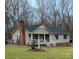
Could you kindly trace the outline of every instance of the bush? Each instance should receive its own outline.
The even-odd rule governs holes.
[[[35,40],[32,40],[32,44],[31,47],[33,50],[36,49],[35,46]]]

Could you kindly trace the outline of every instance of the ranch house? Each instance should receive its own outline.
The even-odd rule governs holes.
[[[59,28],[55,28],[47,27],[43,24],[37,25],[25,25],[23,20],[20,20],[17,27],[12,33],[12,39],[13,43],[17,44],[18,43],[21,45],[31,45],[34,40],[36,46],[37,45],[45,45],[50,47],[51,46],[56,46],[57,44],[68,43],[70,42],[70,34],[66,32],[63,32],[65,31]]]

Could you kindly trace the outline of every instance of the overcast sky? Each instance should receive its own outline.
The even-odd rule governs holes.
[[[38,8],[36,0],[28,0],[31,6],[35,8]]]

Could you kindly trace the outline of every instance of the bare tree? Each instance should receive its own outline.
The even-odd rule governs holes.
[[[38,5],[37,4],[38,8],[37,9],[32,7],[30,3],[29,4],[28,0],[6,0],[5,5],[5,18],[6,30],[5,28],[6,33],[10,32],[11,34],[12,30],[13,30],[17,27],[15,26],[19,23],[18,22],[19,19],[22,15],[25,19],[26,26],[27,24],[32,25],[37,24],[41,24],[41,23],[51,27],[60,27],[64,29],[66,30],[64,31],[72,32],[73,26],[72,27],[73,21],[73,14],[72,7],[73,9],[72,0],[36,0],[36,1]]]
[[[5,22],[6,28],[5,26],[6,30],[5,28],[5,33],[10,34],[5,36],[11,37],[11,33],[13,29],[14,30],[16,27],[18,23],[18,21],[20,17],[20,11],[22,10],[19,9],[20,5],[20,2],[24,4],[25,3],[20,1],[22,0],[6,0],[5,5]],[[27,11],[27,10],[26,9],[26,11]]]

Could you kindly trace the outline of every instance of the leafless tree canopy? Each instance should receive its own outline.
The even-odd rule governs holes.
[[[31,6],[30,2],[27,1],[29,0],[6,0],[5,5],[5,28],[6,26],[5,31],[6,37],[7,39],[11,38],[11,33],[16,27],[18,23],[18,21],[22,15],[25,19],[25,24],[30,25],[41,24],[42,23],[49,27],[49,26],[52,27],[59,27],[65,29],[65,31],[72,33],[73,31],[73,1],[71,0],[35,0],[37,4],[37,7],[39,8],[35,8]]]

